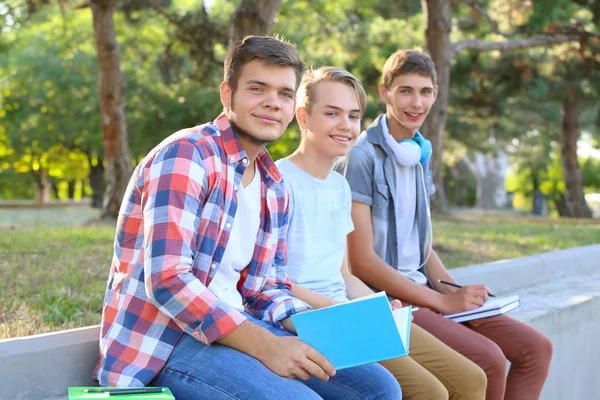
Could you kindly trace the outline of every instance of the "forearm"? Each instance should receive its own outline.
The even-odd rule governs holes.
[[[266,329],[248,320],[246,320],[236,329],[229,335],[218,340],[217,342],[226,346],[236,349],[257,359],[261,360],[265,353],[267,348],[276,337]]]
[[[439,281],[441,280],[453,283],[457,283],[452,277],[435,251],[432,248],[430,256],[425,266],[426,274],[431,284],[439,291],[444,294],[452,294],[457,289],[448,285],[440,284]]]
[[[394,269],[378,256],[375,253],[365,256],[360,262],[352,262],[352,271],[356,276],[377,289],[386,291],[388,295],[418,305],[438,310],[440,302],[443,302],[443,295],[432,290],[426,286],[419,285],[410,280]]]
[[[333,305],[339,302],[326,296],[306,288],[301,285],[293,284],[291,292],[299,299],[303,301],[312,307],[316,309],[325,307]]]
[[[352,274],[345,274],[344,279],[346,287],[346,294],[349,299],[354,299],[370,295],[374,293],[364,282],[357,277]]]

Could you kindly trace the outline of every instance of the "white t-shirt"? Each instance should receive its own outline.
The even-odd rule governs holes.
[[[396,167],[394,171],[397,190],[394,203],[396,219],[398,259],[398,270],[406,277],[421,285],[427,285],[427,279],[425,275],[418,270],[420,266],[420,250],[418,228],[416,217],[416,169],[419,166],[405,167],[396,163]],[[382,126],[384,135],[390,135],[389,129],[387,125],[387,117],[382,119]]]
[[[221,262],[208,288],[220,299],[239,310],[244,310],[242,297],[237,288],[240,277],[240,272],[250,264],[253,255],[259,228],[261,216],[261,183],[260,172],[256,169],[255,176],[247,187],[239,186],[238,193],[238,203],[235,217],[230,232],[230,237]]]
[[[354,228],[351,217],[351,192],[345,177],[334,171],[324,180],[315,178],[285,158],[276,163],[283,176],[285,184],[291,196],[291,214],[287,238],[288,260],[288,274],[293,283],[299,284],[311,290],[339,301],[347,301],[346,289],[341,269],[346,247],[346,237]]]

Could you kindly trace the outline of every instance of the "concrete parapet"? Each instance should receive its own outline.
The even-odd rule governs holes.
[[[455,269],[450,272],[460,284],[485,283],[496,292],[506,294],[518,293],[523,305],[510,314],[516,318],[532,325],[550,337],[554,346],[554,354],[549,376],[542,395],[542,400],[562,400],[567,399],[590,400],[600,398],[600,381],[595,370],[595,363],[600,357],[600,346],[597,339],[600,335],[600,244],[517,259]],[[97,360],[98,352],[99,326],[90,327],[13,339],[0,340],[0,400],[65,399],[67,386],[92,386],[91,374]]]
[[[11,339],[0,340],[0,378],[2,389],[0,393],[0,399],[7,400],[33,400],[50,399],[66,395],[66,389],[70,386],[94,386],[91,378],[98,356],[99,326],[92,326],[78,329]]]

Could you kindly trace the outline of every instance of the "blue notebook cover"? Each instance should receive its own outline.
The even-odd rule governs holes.
[[[333,365],[338,370],[368,363],[406,356],[409,350],[410,331],[412,310],[411,306],[393,311],[384,291],[375,294],[324,308],[305,312],[293,315],[292,319],[300,339],[317,350],[327,358]]]

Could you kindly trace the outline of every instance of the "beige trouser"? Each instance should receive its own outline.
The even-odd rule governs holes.
[[[484,371],[474,363],[446,345],[423,329],[413,323],[411,327],[410,347],[409,356],[379,362],[394,375],[401,387],[404,400],[439,400],[444,399],[459,400],[485,400],[487,380]]]

